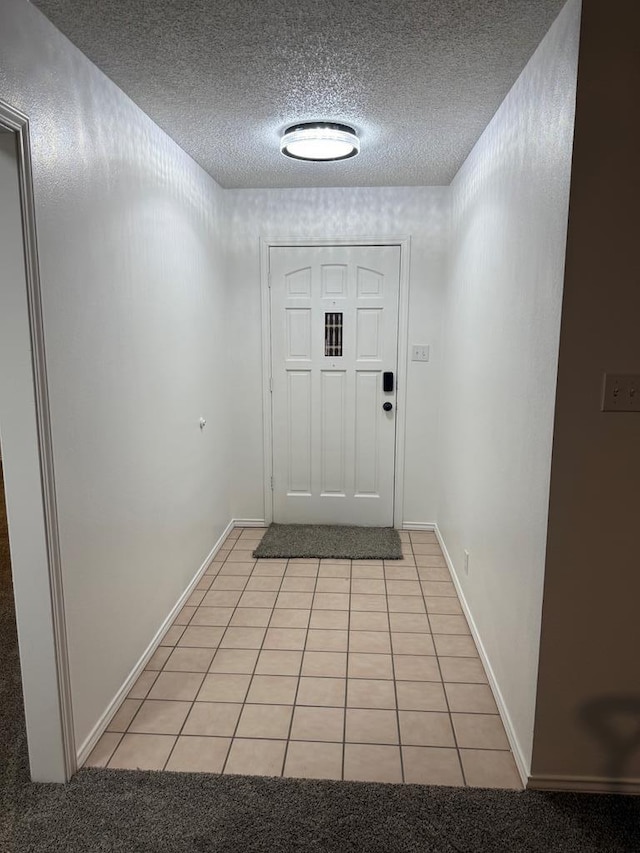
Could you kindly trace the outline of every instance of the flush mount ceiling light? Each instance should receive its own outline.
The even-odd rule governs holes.
[[[289,126],[282,136],[280,150],[284,155],[294,159],[313,161],[330,161],[343,160],[354,156],[359,153],[360,145],[356,132],[352,127],[343,124],[323,122],[308,122]]]

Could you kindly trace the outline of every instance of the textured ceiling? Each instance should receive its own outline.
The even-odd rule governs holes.
[[[35,5],[224,187],[365,186],[437,185],[448,184],[562,7],[562,0],[261,0],[34,0]],[[279,154],[279,133],[290,123],[319,118],[354,125],[361,136],[362,152],[358,157],[338,163],[313,164],[293,161]]]

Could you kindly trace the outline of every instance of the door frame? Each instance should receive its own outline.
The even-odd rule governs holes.
[[[77,769],[68,645],[63,590],[63,582],[54,465],[41,287],[36,226],[36,212],[34,195],[29,117],[0,99],[0,128],[13,133],[16,139],[17,160],[24,250],[24,267],[27,295],[28,317],[38,446],[36,452],[41,484],[41,501],[32,513],[34,528],[44,530],[47,566],[43,573],[48,579],[48,590],[40,590],[41,596],[50,598],[53,635],[53,657],[56,669],[55,678],[60,727],[62,767],[45,773],[55,775],[55,781],[67,781]],[[35,648],[35,655],[44,658],[51,650],[47,643],[47,649]],[[30,754],[31,775],[41,782],[39,770],[34,773],[34,763]],[[28,743],[29,739],[29,706],[25,700]],[[4,447],[2,456],[8,456]],[[34,667],[42,661],[33,661]]]
[[[269,255],[271,247],[312,248],[320,247],[399,246],[400,252],[398,322],[398,353],[396,383],[396,420],[393,523],[395,528],[402,528],[403,519],[406,406],[406,395],[408,368],[409,272],[410,267],[410,237],[341,237],[312,238],[260,237],[261,306],[262,322],[262,374],[263,396],[263,484],[265,525],[273,522],[273,493],[271,485],[273,476],[273,434],[271,378],[272,374],[271,323],[271,293],[269,275]]]

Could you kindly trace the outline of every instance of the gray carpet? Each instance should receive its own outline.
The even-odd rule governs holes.
[[[633,853],[640,851],[640,799],[464,789],[149,772],[81,770],[67,786],[30,784],[29,778],[15,626],[2,491],[0,486],[0,795],[0,851],[8,853],[204,853]]]
[[[271,524],[253,554],[257,558],[299,558],[396,560],[402,557],[400,538],[397,530],[387,527],[368,527],[328,525]]]

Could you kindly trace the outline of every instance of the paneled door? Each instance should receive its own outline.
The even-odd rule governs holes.
[[[275,522],[392,526],[394,497],[396,373],[397,369],[400,246],[355,246],[271,247],[269,253],[272,352],[273,512]]]

